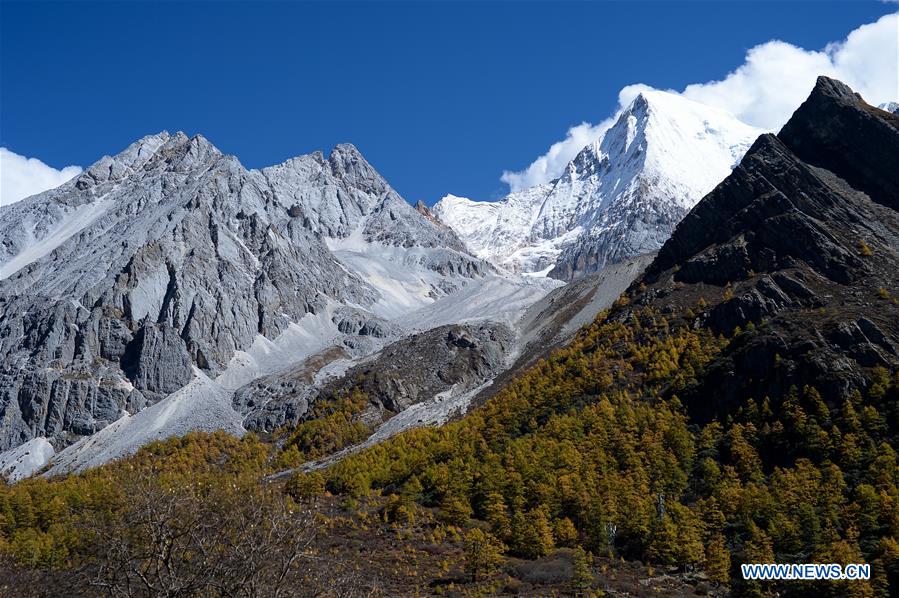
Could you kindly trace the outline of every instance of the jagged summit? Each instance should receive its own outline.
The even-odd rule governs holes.
[[[315,233],[327,237],[344,239],[357,231],[365,240],[398,246],[446,247],[464,252],[462,244],[453,231],[434,222],[408,204],[369,163],[354,145],[346,143],[335,146],[326,160],[321,151],[293,158],[275,166],[264,168],[259,171],[274,195],[274,199],[293,214],[302,215],[303,226]]]
[[[740,164],[681,221],[641,280],[646,292],[634,293],[635,304],[694,305],[700,296],[709,303],[693,324],[728,333],[754,325],[754,333],[730,345],[702,386],[682,395],[700,417],[715,417],[751,398],[782,395],[813,380],[827,401],[839,404],[857,390],[863,390],[870,367],[899,367],[899,308],[892,297],[899,295],[899,166],[899,118],[869,105],[843,83],[822,76],[809,96],[777,135],[763,134],[748,151]]]
[[[814,169],[826,169],[875,202],[899,209],[896,199],[899,194],[899,118],[870,106],[842,82],[821,76],[808,97],[777,135],[765,134],[758,138],[735,171],[687,215],[661,250],[650,271],[660,271],[680,263],[679,277],[703,277],[720,280],[764,269],[764,264],[746,260],[763,259],[774,265],[778,249],[791,252],[782,264],[798,259],[821,268],[820,274],[846,281],[867,266],[857,256],[851,243],[846,247],[820,236],[817,225],[801,231],[791,225],[806,227],[807,214],[833,226],[846,225],[849,230],[856,230],[864,223],[847,213],[839,194],[828,179],[819,175]],[[719,247],[707,257],[688,259],[735,236],[735,244],[726,251]],[[763,228],[757,224],[761,217],[769,224]],[[753,228],[752,236],[741,232],[745,228]]]
[[[844,83],[820,76],[810,96],[797,110],[778,135],[802,160],[836,172],[856,188],[894,208],[899,208],[899,154],[894,149],[893,143],[899,130],[899,116],[873,107],[867,104]],[[861,153],[857,148],[866,148]]]
[[[472,253],[512,270],[547,273],[568,280],[628,257],[658,249],[686,211],[731,170],[760,131],[741,122],[725,111],[706,106],[672,93],[648,89],[637,95],[602,138],[586,146],[569,164],[558,180],[513,194],[498,202],[477,202],[449,195],[441,200],[432,211],[458,233]]]
[[[299,335],[293,356],[355,330],[394,330],[383,318],[401,316],[468,286],[493,268],[465,252],[455,233],[405,202],[351,144],[336,145],[326,160],[320,151],[260,170],[245,169],[235,156],[225,155],[203,136],[162,132],[141,138],[114,156],[104,156],[79,176],[57,188],[21,201],[0,212],[0,451],[40,436],[51,439],[58,448],[188,387],[215,402],[208,412],[224,414],[214,422],[199,413],[200,424],[230,429],[235,416],[215,378],[227,374],[225,384],[241,383],[256,367],[239,360],[246,351],[286,334]],[[371,351],[372,342],[355,341],[347,351]],[[300,321],[317,332],[296,332]],[[190,400],[182,413],[194,418]]]

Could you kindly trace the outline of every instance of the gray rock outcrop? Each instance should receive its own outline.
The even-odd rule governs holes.
[[[327,244],[357,234],[359,242],[403,250],[416,247],[418,264],[435,274],[432,292],[436,297],[454,284],[439,277],[471,278],[481,276],[491,268],[463,251],[456,235],[409,206],[351,145],[338,145],[327,159],[319,152],[259,171],[245,169],[235,157],[222,154],[202,136],[162,133],[141,139],[114,157],[104,157],[69,183],[0,210],[0,451],[41,435],[50,439],[58,448],[117,419],[123,411],[134,413],[188,383],[196,367],[211,378],[225,370],[236,351],[246,350],[258,336],[273,339],[306,314],[317,314],[334,302],[364,310],[382,299],[381,292],[339,261]],[[346,334],[386,335],[389,327],[375,319],[348,319],[336,324]]]

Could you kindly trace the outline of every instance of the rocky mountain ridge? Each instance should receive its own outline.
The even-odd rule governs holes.
[[[387,420],[414,403],[429,403],[432,415],[393,422],[391,430],[441,420],[468,407],[466,397],[514,363],[523,341],[516,323],[526,309],[559,283],[498,272],[490,263],[469,254],[455,233],[426,209],[412,207],[400,197],[351,144],[338,145],[326,159],[319,151],[261,170],[248,170],[234,157],[220,153],[205,137],[163,133],[141,139],[116,156],[103,158],[69,183],[0,210],[0,450],[0,463],[11,478],[22,477],[52,459],[54,472],[81,470],[130,453],[149,441],[195,429],[268,432],[306,417],[313,402],[365,367],[385,370],[372,389],[372,406]],[[411,359],[404,343],[434,357],[437,361]],[[470,346],[447,341],[447,329],[472,341]],[[388,370],[402,372],[403,379],[388,383]],[[410,358],[397,370],[397,354]]]
[[[878,366],[894,370],[899,366],[899,182],[899,117],[868,105],[843,83],[822,76],[807,101],[800,106],[778,135],[763,134],[752,146],[738,167],[681,221],[641,280],[643,292],[633,295],[635,304],[669,309],[701,303],[706,306],[696,317],[695,325],[726,333],[749,329],[718,359],[700,387],[682,395],[701,420],[722,416],[749,398],[784,396],[790,388],[814,383],[829,404],[838,404],[867,385],[871,369]]]
[[[338,335],[375,337],[389,327],[377,314],[387,292],[407,301],[401,311],[424,305],[491,274],[490,265],[467,254],[455,234],[418,213],[395,192],[351,145],[338,145],[327,159],[319,152],[261,170],[246,170],[235,157],[222,154],[205,137],[163,133],[143,138],[114,157],[104,157],[71,182],[0,210],[0,356],[0,448],[8,449],[36,437],[50,438],[59,448],[163,399],[195,379],[198,371],[213,379],[234,367],[233,359],[262,339],[277,339],[302,321],[316,318],[324,339]],[[408,286],[371,278],[336,257],[329,244],[345,241],[383,255],[386,265],[398,256],[410,259],[397,265],[410,273]]]

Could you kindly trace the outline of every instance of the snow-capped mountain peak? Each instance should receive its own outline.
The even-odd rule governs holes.
[[[599,269],[607,263],[659,248],[678,221],[694,204],[732,169],[761,131],[741,122],[726,111],[704,105],[669,92],[650,90],[639,93],[601,138],[587,145],[569,164],[558,180],[511,194],[499,202],[477,202],[448,195],[435,206],[434,213],[458,233],[472,253],[508,269],[534,273],[555,270],[554,276],[567,278]]]

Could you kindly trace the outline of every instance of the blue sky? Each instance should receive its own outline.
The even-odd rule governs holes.
[[[776,38],[813,51],[845,38],[851,31],[896,10],[896,5],[877,2],[446,2],[297,2],[21,3],[2,0],[0,10],[0,146],[59,168],[72,164],[87,166],[105,153],[115,153],[140,136],[164,130],[203,134],[223,151],[236,154],[247,167],[259,167],[346,141],[353,142],[398,191],[411,201],[432,203],[447,192],[479,199],[498,199],[508,188],[499,178],[504,170],[522,170],[580,122],[600,123],[615,111],[621,88],[636,83],[680,90],[689,84],[721,79],[745,62],[748,49]]]

